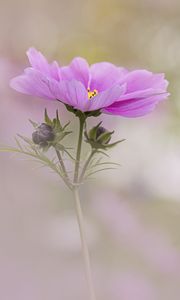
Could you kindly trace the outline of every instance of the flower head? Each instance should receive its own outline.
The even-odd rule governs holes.
[[[57,62],[49,64],[44,56],[34,48],[30,48],[27,53],[31,67],[25,69],[23,74],[11,80],[11,87],[20,92],[30,95],[45,98],[51,100],[57,100],[74,109],[82,112],[99,111],[109,114],[119,115],[127,117],[135,117],[142,116],[153,110],[158,102],[167,98],[168,94],[167,90],[168,82],[164,78],[164,74],[154,74],[146,70],[140,70],[130,71],[107,62],[102,62],[94,64],[90,66],[85,59],[78,57],[73,59],[69,66],[60,67]]]

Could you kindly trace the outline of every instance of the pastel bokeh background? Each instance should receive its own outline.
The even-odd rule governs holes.
[[[81,190],[82,203],[87,225],[86,229],[92,260],[93,273],[98,300],[179,300],[180,296],[179,278],[180,274],[180,138],[180,54],[180,2],[176,0],[97,0],[81,1],[59,0],[55,1],[39,0],[24,1],[0,0],[0,143],[13,145],[16,132],[31,136],[32,128],[27,119],[41,121],[45,106],[52,117],[57,107],[63,122],[73,118],[60,104],[30,97],[19,94],[9,88],[9,79],[22,72],[27,63],[25,52],[31,45],[40,50],[50,59],[57,59],[62,64],[66,64],[75,56],[85,56],[91,63],[105,60],[130,68],[143,68],[158,72],[165,72],[170,83],[169,90],[171,94],[169,100],[158,106],[157,110],[150,115],[139,119],[129,119],[107,116],[103,116],[104,126],[115,130],[117,138],[126,138],[126,142],[111,151],[112,160],[122,164],[118,170],[106,172],[98,175]],[[80,249],[80,242],[74,209],[74,205],[71,195],[55,175],[20,156],[4,153],[0,153],[0,300],[54,300],[87,299],[87,292]],[[73,120],[71,127],[76,131],[77,123]],[[72,144],[76,141],[69,140]]]

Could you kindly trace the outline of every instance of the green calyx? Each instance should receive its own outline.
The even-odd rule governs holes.
[[[91,111],[83,112],[79,110],[75,109],[71,106],[66,104],[66,106],[65,104],[67,110],[70,112],[71,112],[81,119],[84,119],[84,121],[89,117],[98,117],[101,113],[101,111],[99,110]]]
[[[45,108],[44,121],[41,125],[40,125],[32,121],[30,121],[33,126],[35,130],[32,135],[32,141],[44,150],[47,150],[52,146],[58,150],[63,150],[64,148],[60,143],[63,138],[67,135],[71,133],[71,131],[66,131],[67,126],[68,128],[69,122],[63,126],[61,125],[58,114],[58,109],[56,112],[56,118],[55,118],[51,120],[48,115],[46,110]]]
[[[103,127],[101,126],[99,126],[103,123],[101,122],[87,132],[87,129],[84,134],[85,134],[86,142],[90,144],[93,149],[101,149],[106,150],[113,147],[114,146],[123,141],[125,140],[123,139],[118,141],[110,144],[111,143],[109,143],[114,132],[115,131],[109,131]]]

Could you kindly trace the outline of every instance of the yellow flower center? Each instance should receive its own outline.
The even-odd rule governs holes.
[[[98,92],[95,88],[92,92],[90,89],[90,88],[87,89],[88,93],[88,98],[89,100],[98,94]]]

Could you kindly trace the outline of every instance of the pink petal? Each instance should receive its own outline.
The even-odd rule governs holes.
[[[87,88],[88,88],[89,78],[89,66],[86,60],[80,57],[77,57],[73,59],[71,63],[68,67],[62,67],[61,69],[62,79],[65,80],[74,80],[72,79],[79,81]]]
[[[103,111],[106,113],[117,115],[119,115],[129,117],[137,117],[145,115],[153,110],[158,102],[165,99],[168,95],[169,94],[165,93],[162,95],[158,95],[143,99],[138,99],[134,100],[134,99],[121,102],[117,102],[105,109]]]
[[[107,90],[98,94],[98,95],[94,97],[89,100],[88,104],[85,109],[85,111],[91,111],[101,109],[107,107],[118,100],[121,95],[125,93],[126,89],[126,85],[121,85],[123,86],[117,85],[114,86]]]
[[[161,94],[164,95],[164,90],[160,89],[148,88],[150,89],[143,90],[139,90],[134,92],[128,93],[123,94],[119,99],[118,102],[122,101],[131,100],[135,101],[140,99],[147,98],[152,96],[161,95]]]
[[[42,74],[38,71],[31,68],[27,68],[26,70],[25,68],[25,72],[23,75],[13,78],[10,83],[10,86],[16,90],[22,93],[30,95],[44,98],[49,99],[54,99],[54,97],[49,87],[49,80]]]
[[[60,82],[51,81],[50,84],[50,88],[55,98],[56,99],[77,109],[84,111],[84,107],[88,101],[88,95],[87,91],[81,82],[75,80],[67,81],[64,80]]]
[[[169,95],[166,90],[168,83],[164,78],[164,74],[153,74],[145,70],[139,70],[128,73],[125,77],[122,82],[127,82],[127,90],[125,94],[120,97],[118,101],[114,103],[104,110],[105,112],[117,115],[122,115],[128,117],[135,117],[144,115],[154,109],[157,102],[164,100]]]
[[[124,68],[120,68],[110,63],[106,62],[102,62],[98,63],[91,65],[90,70],[91,77],[90,84],[90,89],[92,90],[96,89],[100,92],[110,88],[111,87],[117,83],[127,72]]]
[[[138,70],[130,72],[122,79],[121,83],[127,83],[127,93],[129,93],[134,92],[140,90],[145,90],[151,88],[157,89],[166,90],[168,83],[165,79],[164,81],[164,74],[154,74],[148,71],[144,70]]]
[[[94,97],[90,100],[88,98],[88,93],[87,91],[81,82],[74,80],[70,81],[62,81],[58,83],[54,81],[50,83],[50,88],[55,98],[63,102],[64,103],[69,105],[76,109],[80,110],[84,112],[88,111],[92,111],[96,110],[101,109],[110,105],[115,102],[119,98],[121,94],[125,92],[125,85],[120,87],[121,86],[117,85],[106,91],[98,94],[98,95]]]
[[[27,54],[29,61],[31,65],[34,69],[39,71],[45,75],[49,77],[52,77],[53,79],[60,80],[60,68],[57,62],[55,61],[51,64],[48,63],[47,59],[43,56],[41,52],[38,51],[34,48],[30,48],[27,52]]]

